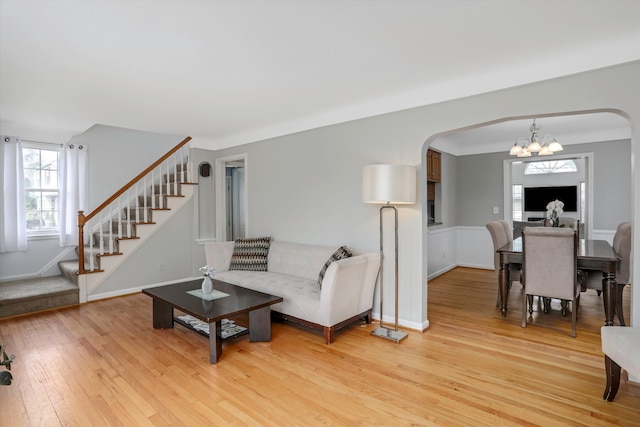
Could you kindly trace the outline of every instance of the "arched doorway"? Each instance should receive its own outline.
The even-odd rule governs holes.
[[[434,135],[424,143],[422,165],[426,177],[425,153],[430,147],[443,152],[443,161],[450,161],[459,174],[453,178],[456,182],[454,188],[447,191],[443,186],[442,201],[443,217],[442,225],[427,226],[424,241],[426,256],[423,263],[429,279],[459,265],[492,269],[491,250],[491,240],[484,226],[490,220],[504,218],[512,205],[508,168],[503,168],[503,163],[511,159],[507,152],[518,135],[523,135],[534,116],[509,117],[449,131]],[[535,116],[546,120],[577,119],[598,119],[600,115],[615,116],[618,125],[622,124],[622,129],[582,129],[583,132],[569,135],[564,138],[567,148],[564,152],[574,156],[578,154],[588,159],[590,150],[602,143],[612,143],[622,139],[627,146],[627,152],[631,152],[631,127],[623,112],[604,109],[542,115]],[[590,215],[591,225],[595,230],[589,238],[611,240],[619,222],[631,219],[631,159],[629,155],[621,161],[625,163],[627,190],[623,193],[622,214],[614,213],[603,222],[603,217],[611,215],[603,208],[604,203],[588,198],[596,207]],[[609,172],[619,166],[598,164],[601,154],[596,153],[596,157],[590,160],[589,181],[595,184],[595,189],[588,190],[595,198],[610,197],[612,192],[602,188],[608,186],[597,182],[603,171]],[[503,127],[504,136],[483,144],[481,138],[485,134],[491,134],[494,126]],[[483,167],[495,169],[475,180],[470,180],[468,176],[480,172]],[[546,127],[557,136],[561,133],[558,123]],[[476,151],[470,150],[451,142],[464,141]],[[423,225],[428,223],[427,210],[423,209]],[[447,167],[443,164],[443,180],[447,180]],[[449,257],[453,260],[448,264],[443,264],[443,259]],[[473,199],[473,203],[464,201],[465,196]],[[455,252],[457,257],[451,257],[450,252]],[[484,180],[490,174],[492,180]]]

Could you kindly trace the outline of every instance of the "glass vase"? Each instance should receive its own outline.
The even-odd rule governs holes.
[[[201,287],[202,292],[206,294],[211,294],[213,289],[211,277],[207,276],[204,276]]]

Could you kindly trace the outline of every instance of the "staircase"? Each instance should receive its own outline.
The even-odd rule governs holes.
[[[188,148],[180,150],[191,138],[187,138],[177,146],[135,178],[87,216],[79,214],[79,221],[88,232],[88,243],[82,245],[82,251],[76,247],[79,260],[58,262],[61,275],[0,283],[0,318],[40,311],[87,302],[90,296],[110,275],[172,216],[193,197],[195,183],[188,182],[191,174],[188,158]]]

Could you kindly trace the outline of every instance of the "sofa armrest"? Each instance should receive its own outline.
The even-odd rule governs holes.
[[[234,241],[229,241],[227,242],[214,242],[205,244],[205,258],[208,266],[216,269],[217,272],[228,271],[230,266],[231,258],[233,254],[234,245]]]
[[[380,253],[367,253],[343,259],[334,262],[328,267],[322,283],[320,309],[327,317],[326,321],[330,326],[371,309],[373,304],[373,297],[380,266]]]

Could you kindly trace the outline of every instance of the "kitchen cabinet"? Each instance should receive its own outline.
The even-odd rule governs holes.
[[[430,149],[427,152],[427,182],[441,182],[441,153]]]

